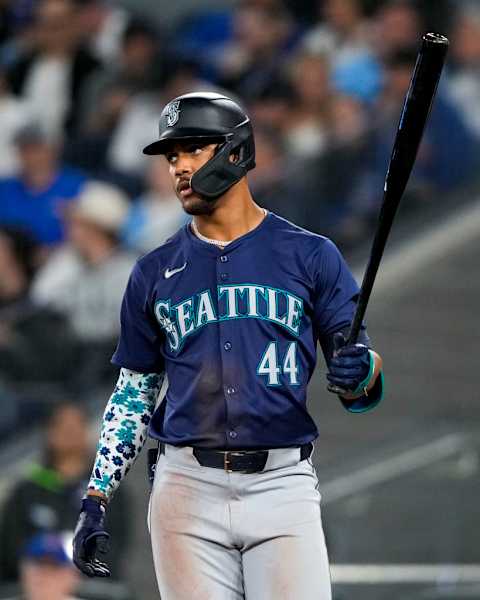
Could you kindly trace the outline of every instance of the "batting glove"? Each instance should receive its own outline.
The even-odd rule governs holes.
[[[109,549],[109,535],[106,531],[104,525],[106,503],[102,498],[95,496],[89,496],[82,501],[82,507],[74,534],[73,547],[73,562],[83,573],[90,577],[110,577],[110,570],[106,563],[99,560],[96,555],[105,555]]]
[[[334,353],[332,358],[329,363],[329,371],[326,376],[329,381],[328,390],[336,394],[342,395],[351,394],[363,394],[369,383],[373,374],[374,366],[374,359],[372,354],[366,346],[362,344],[347,345],[345,337],[341,331],[334,334]]]

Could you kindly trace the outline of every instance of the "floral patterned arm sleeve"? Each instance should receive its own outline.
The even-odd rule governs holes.
[[[100,437],[94,466],[88,488],[101,492],[108,498],[111,497],[135,461],[146,441],[148,425],[155,409],[156,403],[164,378],[164,374],[143,374],[121,368],[118,381],[105,409]]]

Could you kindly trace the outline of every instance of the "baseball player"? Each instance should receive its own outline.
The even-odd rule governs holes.
[[[73,561],[89,576],[109,576],[108,565],[101,560],[108,547],[103,518],[110,499],[141,450],[148,435],[158,441],[159,450],[148,516],[156,575],[162,600],[329,600],[331,596],[327,553],[322,529],[318,483],[311,457],[318,431],[306,407],[307,386],[316,364],[316,348],[319,341],[328,366],[329,388],[350,412],[368,411],[380,401],[383,393],[382,360],[371,348],[365,329],[358,344],[348,346],[345,341],[359,289],[336,246],[324,237],[308,232],[258,206],[250,194],[246,174],[255,164],[252,124],[243,109],[228,97],[213,93],[190,93],[172,100],[161,113],[159,139],[144,149],[144,154],[165,154],[176,195],[193,221],[154,251],[139,259],[131,275],[122,304],[120,341],[112,360],[120,369],[119,380],[106,408],[96,459],[76,529]],[[165,376],[168,382],[166,394],[158,408],[156,402]]]

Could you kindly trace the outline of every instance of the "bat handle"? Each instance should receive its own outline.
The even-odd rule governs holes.
[[[354,318],[354,320],[351,327],[346,341],[346,345],[354,345],[357,341],[361,325],[361,321],[358,325],[355,320]]]
[[[366,290],[364,286],[362,285],[357,303],[356,309],[353,317],[352,322],[349,333],[347,338],[346,345],[352,345],[356,343],[359,335],[362,324],[363,319],[365,314],[369,296],[370,296],[370,290]]]

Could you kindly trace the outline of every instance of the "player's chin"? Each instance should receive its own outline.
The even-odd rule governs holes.
[[[183,209],[187,214],[194,215],[208,215],[213,212],[213,208],[214,203],[209,201],[202,197],[194,193],[192,193],[185,197],[179,196]]]

